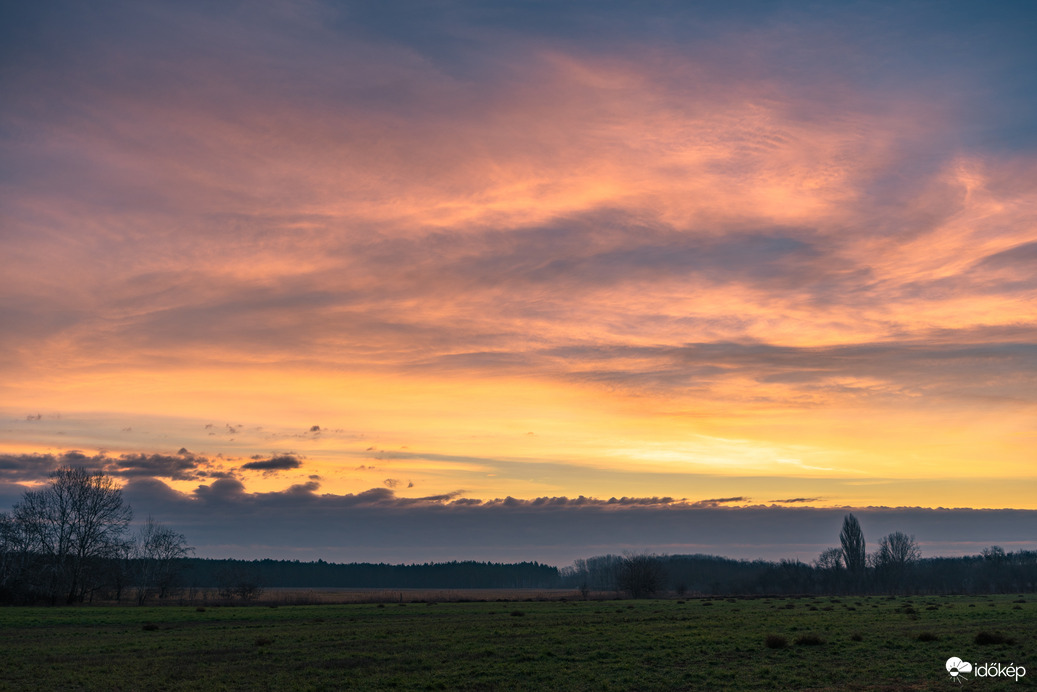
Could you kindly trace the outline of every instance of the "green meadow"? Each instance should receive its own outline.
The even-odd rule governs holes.
[[[819,689],[823,690],[959,689],[944,667],[949,657],[1027,667],[1022,679],[962,677],[970,689],[1024,689],[1037,682],[1037,596],[823,597],[738,599],[636,600],[358,604],[294,606],[205,606],[25,608],[0,608],[0,690],[329,690],[352,689],[541,690]]]

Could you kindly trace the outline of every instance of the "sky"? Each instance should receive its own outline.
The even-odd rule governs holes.
[[[205,556],[414,559],[568,559],[626,549],[808,559],[836,541],[842,514],[854,508],[876,529],[914,532],[928,554],[963,554],[989,544],[1037,549],[1037,21],[1032,3],[866,2],[284,2],[3,3],[0,17],[0,509],[68,463],[115,475],[136,510],[179,528]]]

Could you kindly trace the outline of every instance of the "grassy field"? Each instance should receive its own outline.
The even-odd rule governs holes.
[[[272,690],[407,689],[507,690],[958,689],[943,665],[953,655],[974,663],[996,662],[1026,666],[1028,675],[1018,681],[967,676],[964,684],[973,689],[1023,689],[1037,686],[1037,598],[1031,596],[885,598],[881,597],[500,602],[315,605],[311,606],[3,608],[0,612],[0,690]]]

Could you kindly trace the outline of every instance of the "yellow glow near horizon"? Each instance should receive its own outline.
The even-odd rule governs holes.
[[[217,468],[232,471],[252,457],[291,453],[304,461],[300,469],[272,474],[244,473],[247,490],[268,493],[319,475],[322,492],[359,492],[392,480],[399,495],[416,497],[461,491],[469,497],[599,494],[618,497],[647,489],[656,476],[659,493],[697,501],[707,487],[765,502],[768,478],[800,479],[802,487],[831,487],[814,505],[886,501],[920,503],[919,496],[874,486],[851,492],[852,484],[877,477],[885,484],[929,478],[958,484],[921,501],[933,505],[960,504],[970,478],[1001,479],[1000,506],[1032,505],[1025,456],[1033,437],[1024,418],[899,408],[871,421],[885,432],[879,437],[856,422],[854,407],[808,406],[772,410],[749,402],[756,414],[724,412],[734,398],[768,394],[766,389],[746,382],[746,390],[723,391],[716,401],[685,402],[700,407],[694,414],[664,411],[680,401],[627,395],[592,384],[577,386],[520,378],[445,379],[434,376],[340,373],[336,375],[241,366],[232,370],[122,372],[116,389],[108,377],[60,378],[49,391],[36,379],[37,399],[25,398],[25,405],[63,410],[63,420],[21,424],[21,438],[3,445],[8,452],[104,449],[110,456],[142,450],[171,454],[181,447],[210,458],[222,453]],[[988,435],[1016,440],[1019,454],[975,465]],[[187,493],[200,481],[170,481],[171,486]],[[132,413],[155,410],[155,401],[162,401],[162,415]]]

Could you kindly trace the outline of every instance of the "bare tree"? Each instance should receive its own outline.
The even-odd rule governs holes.
[[[618,563],[616,577],[619,588],[625,591],[633,598],[641,598],[655,594],[663,585],[665,574],[664,566],[662,562],[657,556],[644,554],[624,556]]]
[[[221,569],[217,575],[219,597],[228,599],[236,597],[244,601],[250,601],[257,600],[262,594],[264,590],[260,573],[256,564],[239,562],[234,561]]]
[[[828,592],[834,592],[844,585],[846,574],[843,562],[843,551],[839,548],[830,548],[823,551],[814,562],[814,566],[820,586]]]
[[[882,568],[891,569],[898,572],[902,572],[910,564],[917,561],[921,558],[921,552],[913,536],[909,536],[902,532],[896,531],[882,538],[880,542],[876,562],[877,566]]]
[[[7,513],[0,513],[0,594],[7,594],[17,587],[22,575],[22,566],[26,556],[22,534],[17,524]]]
[[[1002,547],[997,545],[994,545],[988,548],[984,548],[981,553],[985,561],[991,562],[997,564],[1005,562],[1007,557],[1006,553]]]
[[[39,560],[38,585],[43,587],[52,601],[62,597],[69,603],[82,599],[89,590],[94,587],[99,566],[117,557],[126,548],[122,538],[133,515],[130,507],[124,504],[121,491],[110,477],[100,472],[92,473],[77,467],[62,467],[52,474],[51,484],[44,489],[26,492],[13,509],[13,518],[22,533],[27,553]]]
[[[816,569],[828,572],[837,572],[841,570],[843,566],[843,550],[838,548],[830,548],[820,553],[814,564]]]
[[[847,569],[857,580],[864,575],[866,567],[866,555],[864,535],[859,523],[855,516],[851,513],[844,517],[843,527],[840,533],[840,538],[844,563]]]
[[[132,545],[130,555],[137,587],[137,603],[142,606],[149,596],[165,597],[176,583],[183,561],[193,550],[186,542],[184,535],[173,530],[159,525],[150,516],[140,529]]]

